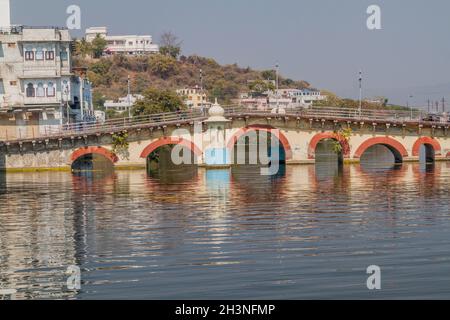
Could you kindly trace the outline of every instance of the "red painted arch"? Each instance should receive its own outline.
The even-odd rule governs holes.
[[[377,145],[385,145],[396,150],[402,157],[407,157],[408,153],[406,149],[401,143],[396,140],[392,138],[386,137],[378,137],[374,138],[371,138],[362,143],[357,150],[354,155],[354,158],[360,158],[366,150],[372,146]]]
[[[432,146],[434,150],[436,155],[441,155],[441,146],[439,142],[435,139],[430,137],[420,137],[415,143],[413,147],[412,155],[418,157],[420,154],[420,149],[421,145],[426,144],[430,145]]]
[[[119,161],[119,159],[117,155],[105,148],[101,147],[94,147],[90,146],[92,147],[87,147],[81,148],[72,153],[71,157],[71,161],[74,162],[79,158],[85,155],[92,154],[96,154],[101,155],[108,159],[113,163],[115,163]]]
[[[341,135],[337,133],[331,132],[323,132],[325,133],[321,133],[317,134],[311,139],[308,150],[308,158],[311,159],[315,159],[315,153],[317,146],[319,142],[325,139],[332,139],[337,141],[341,144],[342,148],[342,151],[344,158],[350,158],[350,145],[349,145],[347,140]]]
[[[286,160],[290,160],[293,158],[293,154],[291,146],[287,138],[280,130],[275,128],[271,126],[263,125],[251,125],[245,128],[242,128],[231,137],[228,142],[227,147],[229,149],[233,149],[235,144],[240,138],[249,132],[254,131],[264,131],[273,134],[280,142],[284,149],[286,157]]]
[[[172,137],[164,137],[148,145],[142,152],[140,157],[142,158],[146,158],[154,151],[160,147],[167,145],[181,145],[186,147],[190,149],[194,154],[198,156],[202,155],[202,151],[192,142],[188,140],[182,138]]]

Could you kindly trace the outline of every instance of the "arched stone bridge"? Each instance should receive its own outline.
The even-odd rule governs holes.
[[[398,163],[405,161],[418,161],[421,145],[426,146],[428,160],[445,160],[450,158],[450,139],[448,135],[449,122],[425,122],[422,115],[411,115],[405,112],[386,112],[365,111],[361,114],[349,109],[316,109],[278,113],[263,111],[236,109],[228,109],[225,114],[226,122],[209,118],[197,113],[170,114],[147,117],[142,119],[122,119],[100,125],[66,128],[60,128],[58,132],[50,132],[44,135],[1,142],[0,150],[0,167],[7,170],[34,169],[69,169],[76,160],[83,156],[95,154],[107,159],[117,167],[146,167],[147,158],[152,152],[165,145],[181,145],[191,150],[196,164],[207,166],[229,165],[233,162],[230,155],[239,138],[253,132],[262,131],[271,133],[277,137],[284,152],[287,164],[315,163],[316,146],[325,139],[334,139],[342,145],[342,157],[345,161],[358,162],[367,149],[375,145],[383,145],[390,149]],[[129,145],[126,152],[115,153],[113,147],[114,135],[126,132]],[[218,133],[223,139],[223,149],[221,154],[212,161],[211,156],[217,149],[216,141]],[[351,127],[351,136],[347,139],[338,132]]]

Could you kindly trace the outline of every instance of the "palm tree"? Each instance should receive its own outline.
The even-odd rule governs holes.
[[[82,40],[76,41],[75,47],[75,51],[76,55],[78,55],[84,58],[87,56],[92,56],[92,46],[91,44],[87,42],[85,38],[80,39]]]

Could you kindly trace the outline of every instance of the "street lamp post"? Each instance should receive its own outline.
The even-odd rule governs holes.
[[[407,108],[411,109],[410,110],[410,118],[412,121],[413,117],[413,109],[412,104],[410,107],[409,99],[413,98],[412,94],[411,96],[410,94],[407,101]]]
[[[206,115],[206,113],[204,109],[204,103],[203,99],[204,95],[203,84],[203,70],[201,69],[199,70],[200,74],[200,94],[201,104],[200,109],[202,114],[205,115]]]
[[[358,108],[359,114],[359,118],[361,118],[362,114],[362,70],[360,70],[359,73],[359,110]]]
[[[84,107],[85,103],[84,98],[84,81],[83,77],[80,76],[80,112],[80,116],[81,122],[84,122]]]
[[[127,84],[127,88],[128,96],[127,94],[128,110],[128,117],[131,118],[131,92],[130,79],[130,75],[128,75]]]
[[[64,99],[66,103],[66,111],[67,121],[67,125],[70,125],[70,113],[69,96],[69,85],[70,84],[66,83],[63,88],[63,93]]]
[[[278,114],[280,110],[279,109],[279,64],[277,61],[276,66],[276,110]]]

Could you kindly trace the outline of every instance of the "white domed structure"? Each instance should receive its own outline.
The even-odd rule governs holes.
[[[213,105],[209,110],[209,118],[205,121],[208,123],[226,122],[230,121],[228,120],[224,117],[225,113],[225,111],[218,102],[216,97],[215,102]]]

